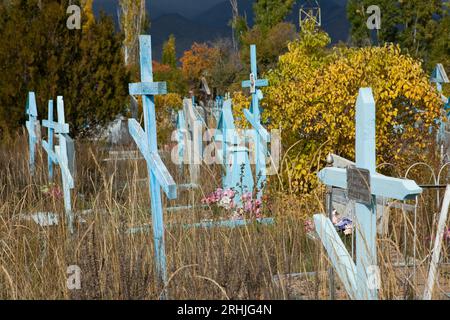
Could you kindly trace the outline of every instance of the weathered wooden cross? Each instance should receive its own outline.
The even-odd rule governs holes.
[[[186,149],[186,122],[183,110],[179,110],[177,116],[177,130],[176,134],[177,148],[177,158],[180,170],[184,169],[183,168],[184,161]]]
[[[266,182],[266,169],[267,145],[270,140],[270,137],[266,129],[261,125],[261,111],[259,106],[259,102],[263,97],[262,92],[257,88],[268,86],[268,79],[258,79],[257,68],[256,49],[256,45],[251,45],[250,49],[251,63],[251,69],[250,80],[244,81],[242,83],[242,88],[250,88],[250,92],[252,95],[252,101],[250,111],[245,108],[244,113],[247,119],[251,124],[254,130],[255,155],[256,173],[256,186],[258,190],[257,198],[261,199]]]
[[[29,92],[28,95],[26,107],[26,114],[28,115],[28,119],[26,122],[26,128],[28,132],[29,148],[29,166],[31,174],[33,174],[35,170],[35,158],[36,144],[38,143],[38,139],[36,134],[39,121],[37,119],[38,114],[37,113],[37,108],[35,94],[34,92]]]
[[[356,202],[355,206],[356,220],[356,264],[355,264],[338,234],[332,223],[326,216],[319,214],[314,216],[316,230],[327,252],[334,267],[351,299],[368,300],[378,299],[378,283],[379,275],[377,271],[376,230],[376,197],[380,196],[400,200],[412,199],[423,191],[414,181],[393,178],[381,175],[376,172],[375,115],[375,103],[371,88],[362,88],[359,92],[356,107],[356,168],[346,169],[328,167],[319,172],[318,177],[324,184],[348,190]]]
[[[185,133],[187,134],[186,147],[187,155],[187,159],[189,166],[191,183],[199,184],[200,168],[203,158],[203,133],[204,123],[199,113],[195,108],[191,99],[183,99],[183,107],[185,123]]]
[[[63,190],[65,212],[67,217],[69,230],[73,234],[73,215],[71,203],[71,191],[74,187],[74,181],[73,174],[71,171],[70,164],[74,160],[71,158],[75,155],[68,150],[73,148],[73,142],[69,135],[69,125],[65,123],[64,102],[62,96],[57,96],[57,106],[58,122],[53,122],[53,101],[49,102],[48,120],[43,120],[43,127],[48,128],[48,141],[43,140],[42,145],[48,156],[49,166],[49,172],[50,178],[52,178],[53,172],[51,163],[59,165],[61,171]],[[53,148],[53,133],[58,135],[58,145]]]
[[[157,273],[160,280],[165,284],[167,283],[165,246],[164,239],[164,224],[162,203],[161,196],[161,187],[169,199],[175,199],[177,196],[177,187],[172,177],[163,163],[158,152],[156,119],[154,97],[156,95],[162,95],[167,93],[166,82],[153,82],[151,43],[151,36],[142,34],[139,38],[140,46],[140,63],[141,83],[133,83],[129,85],[129,91],[130,95],[141,95],[143,101],[144,123],[144,131],[135,119],[129,119],[128,122],[130,133],[146,161],[150,183],[150,190],[152,223],[155,251],[155,258]]]
[[[442,64],[437,64],[437,65],[434,70],[431,78],[431,82],[436,84],[438,91],[442,96],[444,99],[445,97],[445,103],[447,102],[447,98],[442,95],[443,88],[443,84],[445,84],[450,83],[450,81],[448,77]]]
[[[216,153],[224,167],[225,171],[222,182],[223,189],[233,189],[236,193],[234,201],[237,205],[241,205],[241,198],[244,193],[253,191],[254,186],[254,182],[250,166],[248,151],[246,147],[240,146],[241,141],[235,126],[232,111],[232,102],[230,98],[224,102],[218,124],[215,136],[214,141],[221,144]]]

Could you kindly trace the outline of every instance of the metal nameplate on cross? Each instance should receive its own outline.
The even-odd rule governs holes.
[[[58,164],[61,170],[64,200],[64,205],[69,227],[70,233],[73,233],[73,216],[71,202],[71,191],[74,187],[73,173],[70,168],[69,162],[73,162],[74,152],[69,152],[68,144],[73,140],[69,136],[69,125],[65,123],[64,102],[62,96],[57,96],[57,110],[58,122],[53,122],[53,101],[49,101],[48,120],[43,120],[43,127],[48,128],[48,141],[42,141],[42,145],[48,156],[49,179],[52,180],[53,174],[53,164]],[[57,134],[59,145],[53,146],[53,134]]]
[[[372,199],[370,184],[370,170],[354,167],[347,167],[347,184],[348,194],[349,200],[353,200],[359,203],[367,205],[371,205]]]
[[[165,286],[167,283],[165,246],[164,239],[164,228],[163,212],[161,194],[161,188],[170,200],[177,198],[177,187],[171,175],[162,161],[158,152],[157,139],[156,113],[154,99],[154,95],[162,95],[167,93],[166,82],[153,83],[151,43],[151,36],[147,35],[139,35],[140,51],[140,63],[141,83],[133,83],[129,85],[129,91],[131,95],[141,95],[143,103],[144,123],[144,129],[142,129],[139,123],[134,119],[129,119],[128,122],[130,133],[146,161],[147,165],[148,174],[150,182],[149,187],[150,191],[152,224],[155,249],[155,259],[158,278]]]
[[[354,188],[358,185],[364,184],[363,179],[371,182],[364,188],[370,187],[370,193],[373,199],[369,204],[355,203],[356,225],[356,265],[331,221],[323,214],[314,215],[314,219],[316,230],[327,252],[331,262],[351,299],[368,300],[378,299],[378,287],[376,283],[380,275],[376,274],[377,266],[377,255],[376,244],[377,234],[376,197],[383,197],[398,200],[404,200],[414,198],[423,191],[413,180],[397,179],[376,173],[375,110],[375,103],[371,88],[361,88],[359,93],[356,105],[356,167],[369,171],[371,178],[367,177],[367,172],[361,177],[355,177],[361,181],[352,181],[349,186],[347,169],[328,167],[319,172],[318,177],[324,184],[343,189]],[[354,172],[356,176],[361,174]]]

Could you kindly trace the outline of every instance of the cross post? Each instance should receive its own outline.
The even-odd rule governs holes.
[[[200,166],[202,162],[203,156],[203,121],[199,113],[195,108],[191,99],[183,99],[183,108],[185,120],[185,124],[186,132],[188,136],[186,149],[187,149],[190,172],[191,183],[199,184]]]
[[[177,143],[177,154],[179,165],[180,171],[182,171],[185,157],[186,145],[186,123],[184,113],[181,109],[179,112],[178,110],[177,123],[177,131],[176,135]]]
[[[53,162],[49,154],[47,155],[48,161],[48,173],[49,181],[53,181]],[[48,145],[50,149],[53,149],[53,138],[54,130],[52,126],[48,126]],[[49,122],[53,122],[53,113],[54,113],[53,109],[54,107],[53,100],[49,100],[48,105],[48,120]]]
[[[262,92],[257,88],[268,86],[268,79],[258,79],[257,68],[256,48],[255,44],[250,46],[251,69],[250,80],[244,81],[242,83],[242,88],[250,88],[250,92],[252,96],[252,101],[250,110],[245,109],[244,114],[255,130],[254,136],[255,150],[256,174],[256,186],[258,190],[257,198],[261,200],[266,181],[266,167],[267,145],[270,139],[268,132],[261,124],[261,111],[259,106],[259,102],[263,97]]]
[[[49,129],[49,133],[48,142],[44,140],[42,141],[42,145],[48,156],[49,162],[60,165],[62,179],[64,202],[65,212],[67,217],[69,230],[72,235],[73,233],[73,214],[71,204],[71,191],[74,187],[74,182],[72,172],[70,171],[69,164],[67,144],[67,140],[70,139],[69,135],[69,125],[65,123],[64,105],[63,96],[57,96],[57,104],[58,122],[53,122],[53,111],[48,113],[50,119],[46,120],[43,120],[43,126]],[[53,133],[58,134],[58,141],[59,145],[55,146],[53,151]],[[53,102],[49,104],[49,109],[53,107]]]
[[[252,192],[254,185],[253,177],[251,171],[249,157],[247,148],[240,146],[241,141],[235,127],[232,111],[232,102],[230,98],[223,103],[222,110],[214,139],[215,143],[222,143],[220,148],[216,146],[218,149],[216,153],[223,165],[224,169],[224,173],[222,181],[222,185],[223,189],[233,189],[236,194],[234,200],[237,206],[241,205],[241,199],[243,194],[247,192]]]
[[[423,191],[414,181],[394,178],[381,175],[376,172],[375,115],[375,103],[371,88],[362,88],[359,92],[356,107],[356,168],[369,171],[370,176],[369,181],[365,181],[369,188],[370,204],[360,203],[357,199],[355,204],[356,222],[356,265],[352,259],[330,220],[323,215],[315,215],[314,219],[317,232],[345,288],[351,299],[364,300],[373,300],[378,299],[378,286],[379,274],[373,274],[378,271],[377,267],[376,232],[376,196],[400,200],[413,199]],[[348,179],[349,169],[327,167],[318,173],[318,177],[324,184],[343,189],[348,189]]]
[[[130,95],[142,95],[144,118],[144,131],[135,119],[129,119],[128,122],[130,133],[146,161],[149,179],[150,181],[149,185],[151,202],[151,211],[153,232],[155,251],[155,259],[157,274],[159,279],[163,285],[167,285],[167,278],[166,261],[164,237],[164,224],[162,203],[161,196],[161,187],[169,199],[175,199],[177,195],[176,185],[172,177],[163,163],[158,152],[156,118],[154,96],[167,93],[166,82],[153,82],[151,42],[151,36],[147,35],[139,35],[140,51],[140,63],[141,83],[133,83],[129,85],[129,91]]]
[[[29,166],[31,174],[34,174],[35,168],[35,153],[37,141],[36,129],[38,121],[37,118],[38,114],[37,113],[37,107],[36,100],[34,92],[29,92],[28,95],[26,107],[26,114],[28,115],[28,119],[26,122],[26,128],[28,132],[29,142]]]

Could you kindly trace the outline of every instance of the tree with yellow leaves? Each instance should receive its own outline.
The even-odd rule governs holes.
[[[317,185],[316,172],[325,165],[324,160],[327,154],[332,152],[350,159],[354,159],[355,124],[355,106],[359,87],[372,87],[376,102],[376,119],[378,163],[391,162],[399,165],[414,162],[410,157],[421,158],[433,137],[433,133],[441,104],[435,89],[429,84],[429,79],[420,62],[402,53],[398,46],[388,45],[381,47],[352,48],[340,47],[331,50],[326,47],[330,41],[329,36],[310,25],[302,31],[300,39],[289,44],[288,52],[279,58],[278,67],[266,75],[269,79],[270,86],[264,90],[265,98],[262,105],[264,109],[263,118],[269,122],[269,128],[281,129],[283,148],[286,152],[281,170],[292,192],[307,192]]]

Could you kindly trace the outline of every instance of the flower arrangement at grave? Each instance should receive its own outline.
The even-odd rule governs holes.
[[[41,186],[40,190],[43,195],[50,198],[57,199],[61,199],[63,196],[62,190],[59,187],[59,186],[54,183],[50,183],[47,185]]]
[[[332,222],[337,231],[345,236],[348,236],[353,234],[353,222],[350,218],[346,217],[341,217],[341,215],[335,210],[334,209],[332,218]],[[317,239],[316,238],[316,231],[314,223],[312,219],[307,219],[304,223],[304,229],[306,234],[311,238]]]
[[[222,188],[218,188],[217,190],[209,194],[202,199],[202,203],[216,209],[215,213],[218,214],[220,209],[222,209],[229,213],[230,218],[233,220],[248,220],[259,219],[263,218],[262,211],[262,201],[255,198],[251,192],[244,193],[241,198],[242,204],[243,205],[237,206],[235,200],[236,192],[232,189],[223,190]]]

